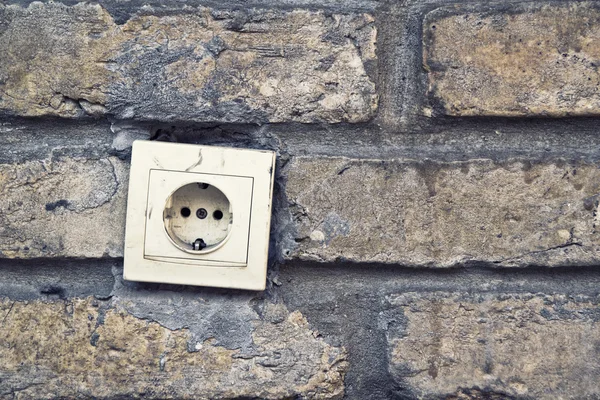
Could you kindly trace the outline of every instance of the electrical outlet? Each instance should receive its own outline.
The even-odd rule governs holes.
[[[124,276],[125,280],[260,290],[265,289],[275,160],[275,152],[254,150],[145,141],[135,141],[133,145],[128,198],[124,263]]]

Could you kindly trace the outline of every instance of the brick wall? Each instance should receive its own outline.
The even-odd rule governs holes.
[[[317,399],[592,399],[600,397],[600,234],[597,230],[600,187],[600,2],[536,1],[530,2],[346,0],[158,1],[38,2],[7,0],[0,8],[0,399],[98,398]],[[131,142],[138,139],[269,149],[278,155],[267,291],[255,292],[126,282],[122,278],[123,237]]]

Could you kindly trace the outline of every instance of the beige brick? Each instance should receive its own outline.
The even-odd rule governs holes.
[[[390,358],[390,372],[398,384],[409,389],[416,398],[478,399],[532,398],[541,399],[571,399],[594,398],[600,396],[600,382],[597,377],[600,370],[600,330],[598,326],[600,319],[599,297],[529,294],[488,294],[438,293],[407,293],[388,296],[394,323],[388,331]]]
[[[517,160],[498,163],[488,160],[441,163],[386,160],[358,160],[343,158],[300,158],[292,160],[287,169],[286,192],[292,214],[296,247],[289,250],[288,257],[326,262],[341,260],[360,262],[395,263],[409,266],[446,267],[458,264],[479,262],[502,266],[519,266],[538,265],[557,266],[597,264],[600,260],[600,235],[597,231],[597,215],[600,172],[597,165],[559,161],[533,164]]]
[[[373,17],[367,14],[327,14],[323,12],[302,10],[286,11],[253,10],[245,11],[225,11],[189,7],[168,15],[153,15],[150,8],[119,26],[102,6],[82,3],[73,6],[34,2],[26,8],[16,5],[0,6],[0,54],[0,113],[7,115],[76,117],[110,115],[133,119],[241,122],[358,122],[370,120],[375,114],[378,101],[373,81],[364,70],[376,61],[375,51],[376,33]]]
[[[340,399],[344,391],[343,379],[347,366],[345,350],[327,344],[311,331],[306,320],[300,312],[289,312],[282,306],[269,304],[263,312],[271,322],[255,318],[251,341],[256,350],[249,354],[216,345],[212,339],[193,345],[194,351],[188,351],[190,335],[186,329],[170,330],[156,323],[135,318],[123,309],[92,299],[78,299],[50,302],[39,301],[17,302],[6,299],[0,301],[0,357],[3,361],[0,367],[0,397],[25,399],[86,398],[187,398],[210,399],[249,398],[277,399],[299,397],[310,399]]]
[[[429,76],[429,93],[447,115],[462,116],[571,116],[600,115],[600,74],[598,69],[600,57],[600,10],[593,2],[576,2],[547,3],[536,3],[473,7],[445,7],[429,12],[424,21],[424,64]]]

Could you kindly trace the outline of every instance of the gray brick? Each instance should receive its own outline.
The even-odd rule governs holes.
[[[287,248],[287,257],[324,262],[345,261],[375,263],[392,263],[418,267],[448,267],[458,264],[481,263],[498,266],[519,266],[538,265],[557,266],[594,264],[600,262],[597,208],[600,179],[598,165],[558,160],[536,163],[519,160],[496,163],[490,160],[438,163],[430,161],[368,160],[298,157],[291,162],[287,171],[286,192],[293,221],[290,243],[298,242]]]
[[[71,6],[54,3],[32,3],[26,8],[16,5],[0,6],[0,111],[3,115],[77,117],[111,115],[124,119],[235,122],[363,122],[374,117],[378,101],[373,80],[364,72],[376,62],[375,50],[376,34],[373,17],[367,14],[328,14],[318,11],[296,10],[292,11],[250,10],[227,11],[188,7],[167,15],[153,14],[151,8],[121,24],[117,24],[109,13],[99,5],[81,3]]]
[[[320,157],[294,157],[283,171],[288,206],[278,210],[273,239],[280,244],[279,249],[287,259],[326,262],[341,260],[363,263],[383,263],[419,267],[443,268],[462,264],[522,267],[533,265],[556,266],[596,265],[600,260],[597,215],[600,172],[597,165],[584,162],[558,160],[535,163],[525,160],[497,162],[483,159],[458,162],[373,160]],[[67,154],[58,157],[0,164],[0,217],[1,225],[0,255],[5,258],[68,257],[122,257],[128,171],[128,162],[112,155],[99,153],[94,158]]]
[[[122,256],[128,175],[128,164],[118,158],[107,156],[95,159],[67,156],[0,165],[0,257],[11,258],[63,257],[80,257],[93,258]]]

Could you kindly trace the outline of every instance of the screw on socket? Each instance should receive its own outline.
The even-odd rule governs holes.
[[[197,218],[201,219],[205,219],[206,218],[208,214],[206,209],[202,208],[199,208],[196,212],[196,214]]]
[[[199,238],[197,239],[196,239],[192,245],[193,246],[193,250],[197,250],[196,251],[204,249],[207,246],[203,239]]]

